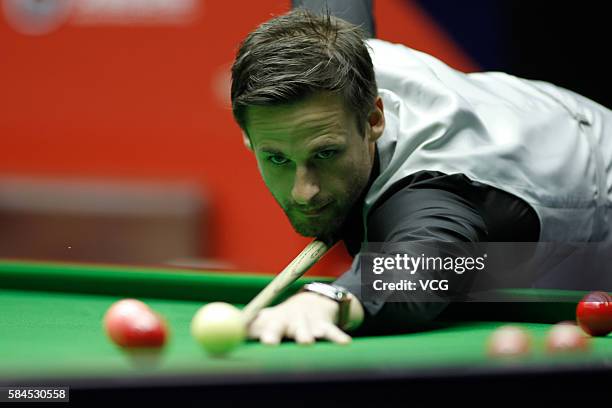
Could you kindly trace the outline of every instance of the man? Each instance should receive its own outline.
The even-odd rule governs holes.
[[[253,151],[265,183],[298,233],[307,236],[343,240],[352,256],[358,254],[361,241],[395,243],[425,240],[474,242],[489,241],[602,241],[611,239],[612,143],[612,112],[586,98],[544,82],[529,81],[499,73],[462,74],[430,56],[401,46],[374,39],[364,40],[360,29],[340,19],[296,10],[258,26],[242,43],[233,66],[232,99],[234,117],[243,131],[245,145]],[[357,255],[353,266],[331,286],[312,286],[274,307],[263,310],[250,326],[250,336],[274,345],[287,337],[305,345],[321,338],[344,344],[351,340],[347,332],[419,328],[431,321],[444,309],[446,302],[389,302],[387,292],[376,298],[360,298],[361,272]]]

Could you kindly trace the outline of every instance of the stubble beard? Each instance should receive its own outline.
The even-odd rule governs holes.
[[[340,198],[335,198],[330,207],[325,209],[319,217],[306,218],[300,215],[299,210],[294,210],[291,205],[283,205],[282,207],[294,230],[299,234],[305,237],[317,237],[329,241],[334,240],[334,238],[347,219],[348,215],[362,195],[363,190],[367,184],[368,176],[361,175],[351,180],[349,184],[351,188],[345,196]]]

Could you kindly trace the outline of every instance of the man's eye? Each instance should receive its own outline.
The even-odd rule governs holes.
[[[324,150],[317,153],[316,156],[319,159],[329,159],[336,155],[337,151],[335,150],[330,150]]]
[[[287,163],[288,161],[288,159],[282,156],[277,155],[273,155],[268,157],[268,161],[275,165],[282,165]]]

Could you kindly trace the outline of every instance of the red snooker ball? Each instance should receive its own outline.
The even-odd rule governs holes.
[[[144,303],[134,299],[125,299],[115,303],[109,308],[104,317],[104,328],[109,338],[116,344],[122,347],[160,347],[164,345],[167,337],[167,328],[164,320]]]
[[[581,330],[573,323],[562,322],[554,325],[549,331],[546,340],[546,347],[547,351],[553,353],[564,352],[587,351],[590,347],[589,338],[583,334]]]
[[[598,291],[587,294],[578,304],[576,311],[576,319],[581,328],[588,334],[592,336],[605,336],[612,331],[612,297],[606,292]]]
[[[531,338],[527,331],[520,327],[511,325],[507,325],[497,328],[488,339],[487,350],[488,355],[493,357],[514,356],[524,355],[530,352],[531,346]]]

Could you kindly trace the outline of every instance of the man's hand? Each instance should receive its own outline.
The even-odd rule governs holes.
[[[253,321],[249,328],[249,338],[259,339],[263,344],[276,345],[285,337],[293,339],[300,344],[312,344],[318,339],[326,339],[339,344],[348,344],[352,338],[336,326],[338,315],[339,305],[334,301],[318,294],[309,292],[302,292],[291,297],[279,305],[262,310]]]

